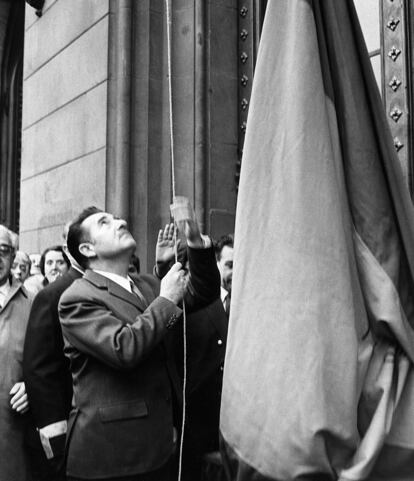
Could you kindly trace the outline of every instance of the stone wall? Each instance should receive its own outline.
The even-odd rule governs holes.
[[[29,252],[39,252],[49,245],[61,242],[62,226],[83,207],[91,204],[104,207],[105,191],[108,54],[108,0],[46,0],[42,18],[36,17],[34,9],[27,7],[26,12],[23,99],[20,230],[20,247]]]
[[[171,51],[176,195],[186,195],[194,206],[203,231],[216,236],[233,230],[236,196],[235,172],[236,174],[238,132],[237,71],[237,29],[238,13],[236,0],[173,0],[172,7]],[[133,26],[131,60],[132,64],[130,184],[129,203],[123,214],[130,222],[132,231],[138,242],[137,252],[144,270],[151,270],[154,260],[154,246],[159,228],[170,220],[169,207],[172,195],[171,179],[166,31],[165,6],[163,0],[143,0],[132,4]]]
[[[171,174],[167,85],[165,16],[163,0],[118,1],[108,0],[46,0],[42,18],[36,17],[34,9],[26,7],[20,223],[21,247],[28,251],[42,251],[46,246],[60,241],[63,225],[83,207],[92,204],[111,209],[128,219],[139,244],[138,252],[145,270],[152,265],[155,238],[159,227],[169,220],[169,205],[171,198]],[[216,237],[233,229],[237,190],[235,179],[239,140],[238,101],[239,68],[238,31],[240,2],[236,0],[180,1],[172,2],[172,72],[177,194],[189,196],[205,231]],[[365,1],[356,1],[370,51],[378,48],[378,4],[372,21],[366,19],[376,0],[370,0],[370,9],[366,10]],[[127,4],[131,23],[129,45],[122,45],[122,31],[113,34],[120,12]],[[130,91],[118,96],[118,84],[108,90],[108,83],[130,75]],[[107,130],[108,106],[116,112]],[[125,188],[119,186],[114,177],[120,177]],[[255,32],[249,31],[249,40]]]

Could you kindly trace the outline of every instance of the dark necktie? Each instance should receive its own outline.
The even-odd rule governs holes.
[[[148,305],[144,297],[133,281],[130,281],[130,283],[131,289],[133,294],[136,295],[141,302],[145,307],[148,307]]]
[[[230,307],[231,299],[230,294],[227,294],[227,296],[225,298],[224,306],[227,317],[228,318],[229,318],[230,312]]]

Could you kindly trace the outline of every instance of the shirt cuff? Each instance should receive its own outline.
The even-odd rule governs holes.
[[[212,243],[212,242],[209,236],[201,234],[200,234],[203,245],[203,246],[194,245],[193,243],[188,240],[187,239],[187,244],[190,248],[197,249],[207,249],[211,247]]]

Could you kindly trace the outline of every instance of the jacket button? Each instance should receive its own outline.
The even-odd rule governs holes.
[[[223,343],[221,339],[220,338],[217,342],[218,345],[222,345],[222,343]]]
[[[175,323],[177,321],[177,317],[174,315],[172,315],[168,321],[167,320],[166,327],[167,329],[172,327]]]

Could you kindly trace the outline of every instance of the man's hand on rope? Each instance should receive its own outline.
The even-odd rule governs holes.
[[[177,305],[181,302],[184,296],[186,288],[187,282],[186,276],[184,271],[180,262],[176,262],[171,268],[164,277],[161,282],[160,291],[160,296],[164,297]]]

